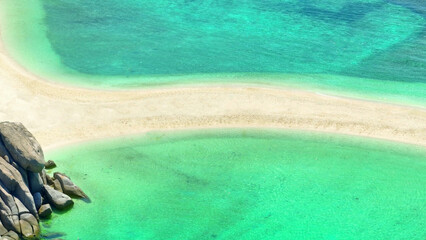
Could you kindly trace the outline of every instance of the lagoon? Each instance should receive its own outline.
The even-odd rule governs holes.
[[[48,152],[47,157],[55,160],[61,168],[55,170],[64,170],[92,198],[92,203],[77,201],[73,210],[43,223],[45,233],[54,232],[65,232],[64,239],[404,239],[421,240],[425,238],[424,224],[426,220],[425,195],[426,153],[424,148],[364,138],[290,131],[254,130],[212,130],[208,131],[154,132],[143,135],[81,144]]]

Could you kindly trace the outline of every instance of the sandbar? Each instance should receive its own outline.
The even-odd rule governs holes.
[[[49,80],[30,72],[13,59],[0,40],[0,121],[21,121],[36,137],[44,148],[51,149],[65,144],[146,132],[154,130],[194,129],[211,128],[269,128],[290,129],[355,135],[426,146],[426,109],[422,108],[327,95],[318,92],[287,87],[256,84],[228,84],[212,83],[201,85],[185,85],[123,90],[102,90],[71,86]]]

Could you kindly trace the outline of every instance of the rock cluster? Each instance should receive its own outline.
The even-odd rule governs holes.
[[[53,161],[45,162],[43,152],[41,146],[30,132],[20,123],[2,122],[0,125],[0,232],[1,240],[36,239],[40,239],[40,233],[39,218],[49,218],[52,212],[52,207],[59,210],[65,210],[71,208],[74,203],[71,197],[88,199],[87,195],[77,186],[73,183],[69,177],[62,173],[56,172],[52,178],[45,172],[45,166],[52,168],[56,166]]]

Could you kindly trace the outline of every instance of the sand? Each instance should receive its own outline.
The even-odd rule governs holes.
[[[298,89],[247,84],[218,84],[166,87],[125,90],[97,90],[74,87],[49,81],[33,74],[13,60],[0,41],[0,121],[18,121],[23,123],[36,137],[45,149],[49,149],[70,143],[131,134],[137,134],[152,130],[195,129],[204,128],[277,128],[316,131],[355,135],[384,139],[426,146],[426,109],[331,96]]]

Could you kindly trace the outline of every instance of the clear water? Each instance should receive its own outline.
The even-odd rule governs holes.
[[[70,0],[54,1],[44,0],[43,5],[46,12],[47,35],[54,49],[61,57],[65,65],[80,72],[98,75],[124,75],[194,73],[240,72],[328,73],[344,73],[353,72],[353,75],[374,78],[381,76],[386,80],[395,79],[426,82],[426,54],[424,30],[426,22],[423,16],[405,7],[381,0],[359,1],[330,0],[326,1],[304,0],[233,1],[229,0],[201,1],[193,0],[144,0],[98,1]],[[400,47],[423,52],[420,59],[409,55],[402,59],[392,59],[393,55],[385,58],[394,60],[390,64],[378,55],[388,51],[397,52]],[[418,65],[414,72],[404,72],[411,59],[413,65]],[[356,70],[365,67],[364,61],[369,62],[367,69],[377,74],[369,74]],[[377,66],[389,65],[399,63],[399,68],[386,67],[386,71]],[[424,45],[419,49],[416,43],[418,37]],[[370,62],[372,57],[378,57],[377,61]]]
[[[423,1],[411,0],[248,0],[207,0],[122,0],[118,1],[48,0],[27,1],[23,0],[5,0],[2,7],[5,14],[4,37],[13,55],[32,70],[55,75],[54,79],[67,79],[72,82],[89,83],[98,86],[111,86],[128,87],[166,83],[225,81],[246,81],[284,83],[336,90],[397,98],[401,101],[410,100],[426,103],[426,7]],[[224,73],[233,74],[231,79],[223,77]],[[189,77],[166,77],[177,75]]]
[[[65,232],[64,239],[267,239],[399,239],[422,240],[426,239],[426,152],[424,148],[365,139],[328,135],[318,135],[294,132],[283,132],[226,130],[222,131],[170,133],[152,133],[142,137],[133,137],[80,145],[47,153],[48,158],[53,158],[60,166],[59,170],[66,171],[86,192],[93,199],[90,205],[78,200],[73,210],[42,223],[44,233]]]

